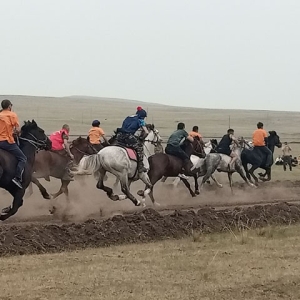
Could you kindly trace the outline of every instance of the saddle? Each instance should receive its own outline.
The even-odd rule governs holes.
[[[137,162],[137,154],[135,150],[124,146],[119,144],[118,144],[114,146],[117,146],[126,150],[127,156],[128,154],[129,159],[134,161]]]

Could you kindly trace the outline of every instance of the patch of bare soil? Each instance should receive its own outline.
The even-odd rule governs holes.
[[[81,223],[61,224],[48,224],[2,225],[0,228],[0,256],[11,255],[33,254],[65,251],[85,248],[90,247],[101,247],[127,243],[146,242],[172,238],[179,238],[190,234],[194,230],[200,231],[204,233],[219,232],[244,228],[253,228],[268,225],[276,225],[289,224],[300,222],[300,205],[296,204],[281,203],[274,205],[254,206],[246,208],[240,208],[217,210],[210,208],[199,209],[198,211],[193,210],[183,211],[179,210],[167,215],[163,215],[152,209],[146,209],[128,216],[117,215],[109,219],[102,221],[91,219]]]

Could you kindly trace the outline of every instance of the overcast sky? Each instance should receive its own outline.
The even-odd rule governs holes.
[[[176,105],[215,108],[231,108],[293,110],[300,110],[300,83],[300,0],[188,0],[184,1],[172,0],[58,0],[0,0],[0,94],[18,94],[56,96],[83,95],[123,98]]]

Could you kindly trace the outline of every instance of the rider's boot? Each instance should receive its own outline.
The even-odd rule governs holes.
[[[137,150],[137,161],[138,173],[142,173],[147,172],[147,170],[144,166],[143,160],[144,156],[142,151]]]

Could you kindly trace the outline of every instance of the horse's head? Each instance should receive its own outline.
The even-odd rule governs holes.
[[[50,150],[52,146],[52,142],[51,141],[47,136],[42,128],[40,128],[34,120],[30,121],[29,120],[24,122],[24,124],[21,128],[21,133],[20,138],[21,140],[29,142],[31,145],[35,146],[36,149],[40,150],[44,149],[45,150]]]
[[[217,147],[218,145],[217,139],[211,139],[210,141],[212,148],[212,149],[214,152]]]
[[[278,136],[276,131],[269,131],[268,144],[269,147],[271,148],[275,146],[279,148],[283,147],[282,146],[282,144],[280,140],[280,137]]]
[[[181,146],[184,150],[189,156],[193,154],[200,157],[201,158],[205,157],[205,154],[203,146],[202,146],[199,138],[194,138],[192,143],[190,141],[186,139],[182,144]]]
[[[70,150],[74,156],[75,157],[75,161],[77,161],[79,162],[81,158],[85,155],[90,155],[98,153],[98,152],[87,139],[80,136],[77,139],[73,140],[70,146]]]
[[[162,139],[160,135],[159,136],[159,131],[155,128],[154,124],[147,124],[147,128],[149,133],[148,134],[145,138],[144,142],[149,142],[154,145],[157,146],[161,144],[162,143]]]

